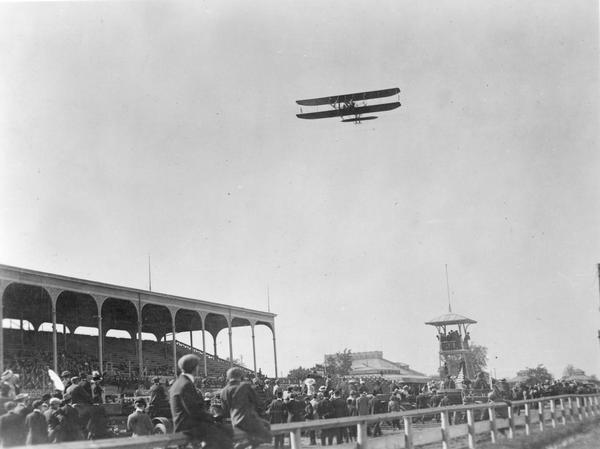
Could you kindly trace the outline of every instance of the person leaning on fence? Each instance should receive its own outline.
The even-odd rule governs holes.
[[[170,388],[170,404],[173,421],[173,432],[182,432],[197,442],[205,442],[205,449],[229,449],[233,445],[231,435],[217,425],[212,415],[205,410],[202,399],[194,387],[194,376],[200,361],[199,357],[193,354],[188,354],[178,359],[178,367],[182,372]]]
[[[244,374],[242,370],[238,368],[230,368],[226,375],[228,382],[226,386],[221,393],[221,398],[225,417],[230,417],[233,428],[241,430],[248,435],[249,445],[254,447],[260,444],[271,442],[272,436],[270,429],[270,424],[259,416],[257,412],[258,400],[256,393],[249,382],[241,382]]]

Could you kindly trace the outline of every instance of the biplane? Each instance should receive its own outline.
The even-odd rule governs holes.
[[[399,101],[387,103],[368,104],[367,101],[370,100],[388,97],[399,94],[400,88],[391,88],[382,90],[340,95],[310,99],[301,100],[297,100],[296,103],[301,106],[317,107],[323,105],[329,105],[332,109],[321,111],[303,113],[301,107],[301,113],[297,114],[297,117],[303,119],[316,119],[337,117],[341,117],[341,122],[348,122],[359,123],[366,120],[372,120],[377,118],[377,116],[364,116],[364,114],[387,111],[395,109],[401,106]]]

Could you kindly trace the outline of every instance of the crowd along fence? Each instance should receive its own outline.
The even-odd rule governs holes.
[[[509,439],[586,420],[600,415],[600,395],[596,394],[565,395],[507,402],[494,402],[421,409],[398,412],[299,422],[272,425],[273,435],[288,435],[291,449],[301,449],[309,441],[304,435],[311,431],[356,427],[356,441],[345,446],[363,449],[410,449],[438,443],[442,449],[449,449],[451,440],[462,438],[465,442],[460,446],[475,449],[479,440],[497,442],[500,433]],[[173,434],[74,442],[60,444],[61,449],[127,449],[184,447],[189,441],[181,432]],[[398,421],[403,423],[401,430],[370,438],[368,429],[376,423]],[[422,427],[415,423],[433,418],[433,426]],[[38,445],[37,449],[55,449],[56,445]]]

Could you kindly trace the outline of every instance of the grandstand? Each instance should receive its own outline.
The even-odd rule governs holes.
[[[177,371],[176,360],[186,353],[195,352],[202,358],[205,378],[220,378],[232,364],[233,356],[232,327],[247,326],[251,327],[254,369],[256,373],[255,326],[262,325],[271,329],[273,336],[273,356],[277,372],[276,341],[274,323],[275,314],[227,305],[40,272],[0,264],[0,319],[3,325],[0,334],[0,372],[10,368],[22,374],[23,380],[32,388],[37,388],[49,366],[57,372],[68,370],[72,372],[98,370],[104,373],[106,378],[142,380],[154,375],[173,377]],[[202,331],[202,349],[179,341],[172,336],[191,331]],[[229,337],[229,361],[217,356],[216,336],[225,329]],[[206,349],[206,334],[212,336],[213,351],[211,355]],[[122,339],[107,335],[112,330],[121,331]],[[82,335],[78,330],[84,329],[93,335]]]

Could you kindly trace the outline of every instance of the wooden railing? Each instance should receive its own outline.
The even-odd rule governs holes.
[[[291,449],[300,449],[302,445],[302,432],[356,426],[356,442],[360,449],[380,449],[389,447],[411,449],[423,445],[439,443],[442,449],[449,449],[451,439],[466,437],[466,446],[471,449],[476,448],[476,438],[486,433],[494,444],[500,432],[505,433],[508,439],[516,438],[518,431],[526,435],[532,434],[534,424],[542,431],[572,422],[578,422],[600,415],[600,395],[568,395],[509,402],[496,402],[424,409],[390,413],[280,424],[272,425],[273,435],[289,434]],[[187,440],[183,434],[178,433],[166,435],[61,443],[61,449],[99,449],[110,448],[123,449],[166,448],[175,447],[185,444]],[[379,422],[403,420],[403,430],[370,439],[367,432],[368,427]],[[432,416],[439,417],[439,426],[424,428],[416,428],[415,421]],[[37,449],[55,449],[57,445],[37,445]],[[455,420],[466,416],[466,423],[455,424]],[[497,417],[500,411],[506,412],[506,417]],[[486,419],[477,421],[478,416]]]

